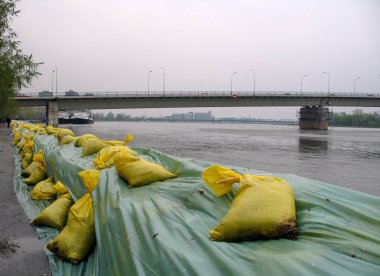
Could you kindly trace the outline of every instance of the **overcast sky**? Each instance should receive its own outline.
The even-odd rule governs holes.
[[[327,76],[323,71],[330,72],[330,92],[353,92],[354,78],[361,77],[356,82],[356,92],[380,92],[380,0],[372,0],[201,0],[131,1],[123,0],[22,0],[17,4],[22,13],[12,22],[25,53],[32,53],[35,60],[43,63],[39,69],[41,74],[25,92],[35,92],[52,89],[52,72],[57,65],[58,71],[58,91],[63,92],[71,89],[77,91],[147,91],[148,71],[152,70],[150,77],[150,90],[163,91],[163,65],[166,74],[165,91],[208,90],[229,91],[233,72],[238,72],[233,78],[233,90],[244,91],[253,91],[253,73],[250,68],[256,71],[256,91],[300,91],[301,75],[311,75],[303,79],[303,91],[327,91]],[[213,113],[218,116],[226,115],[274,118],[295,118],[295,108],[227,108],[214,108]],[[174,110],[134,110],[131,114],[170,114]],[[182,109],[185,113],[191,109]]]

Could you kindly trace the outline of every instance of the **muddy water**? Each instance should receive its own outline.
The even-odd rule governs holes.
[[[176,156],[258,169],[274,173],[291,173],[337,185],[374,195],[380,196],[380,129],[348,128],[331,128],[327,131],[308,131],[300,130],[295,126],[285,126],[233,124],[190,123],[134,122],[97,122],[92,126],[70,126],[77,134],[92,133],[102,138],[115,139],[122,139],[128,133],[135,134],[135,140],[131,146],[137,146],[151,148]]]

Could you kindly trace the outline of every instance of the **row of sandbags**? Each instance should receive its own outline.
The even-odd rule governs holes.
[[[31,200],[52,200],[58,198],[33,220],[32,224],[56,228],[63,231],[55,239],[46,245],[48,249],[64,259],[74,264],[79,262],[90,253],[95,243],[95,235],[92,200],[90,193],[95,188],[98,181],[99,170],[115,165],[118,169],[119,175],[127,182],[130,187],[135,187],[165,180],[176,176],[161,166],[137,157],[137,153],[124,145],[134,138],[128,134],[124,142],[101,140],[91,134],[86,134],[76,138],[72,130],[49,127],[37,126],[22,124],[14,124],[14,144],[20,150],[22,167],[22,176],[27,177],[23,183],[34,187],[30,193]],[[98,152],[93,162],[96,169],[80,172],[79,174],[83,180],[84,185],[88,188],[88,193],[80,199],[74,203],[69,193],[61,182],[55,182],[54,176],[48,177],[44,161],[42,150],[33,155],[33,140],[36,135],[54,135],[62,146],[73,142],[75,147],[83,147],[82,156],[86,156]]]
[[[92,250],[95,244],[95,232],[92,199],[90,193],[97,185],[99,174],[99,170],[89,170],[78,173],[88,191],[84,196],[74,203],[72,198],[64,184],[54,179],[54,175],[49,177],[47,173],[42,150],[33,155],[33,140],[35,135],[44,134],[48,134],[38,128],[39,134],[36,134],[36,127],[29,125],[20,125],[14,124],[14,143],[19,150],[21,157],[22,172],[21,174],[24,178],[23,182],[28,185],[33,187],[29,194],[32,200],[50,200],[52,203],[38,214],[32,221],[31,224],[41,226],[45,226],[62,230],[56,238],[46,244],[46,248],[59,256],[63,259],[75,264],[85,259]],[[28,129],[22,136],[20,135],[22,128]]]
[[[247,174],[241,175],[236,172],[220,166],[211,166],[202,172],[202,178],[216,196],[222,196],[231,191],[233,184],[238,183],[240,187],[230,209],[218,225],[210,231],[210,239],[217,241],[236,241],[275,238],[283,238],[296,239],[297,230],[296,215],[294,193],[286,181],[280,178]],[[100,140],[92,134],[88,134],[77,137],[69,130],[46,127],[46,134],[54,134],[58,138],[60,145],[72,143],[76,146],[83,147],[82,156],[97,153],[93,162],[96,169],[103,169],[114,165],[119,176],[126,181],[129,187],[136,187],[176,177],[176,175],[170,172],[160,165],[150,162],[138,157],[134,151],[125,146],[125,143],[131,140],[131,136],[127,136],[124,142]]]

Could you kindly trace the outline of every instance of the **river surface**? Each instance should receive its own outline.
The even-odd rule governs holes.
[[[313,131],[299,130],[297,126],[238,124],[186,123],[146,122],[97,122],[93,125],[65,125],[74,130],[77,135],[92,133],[101,138],[123,140],[126,134],[130,133],[134,135],[136,139],[129,145],[154,149],[175,156],[249,168],[275,173],[290,173],[344,187],[380,197],[380,129],[360,128],[331,128],[327,131]]]

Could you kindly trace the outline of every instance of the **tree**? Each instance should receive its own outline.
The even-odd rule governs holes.
[[[16,10],[16,2],[19,0],[1,0],[0,3],[0,112],[8,108],[7,112],[14,109],[14,104],[12,99],[21,88],[30,85],[32,80],[39,75],[37,68],[40,63],[35,63],[33,60],[32,55],[25,55],[19,48],[21,42],[16,40],[17,36],[15,32],[12,29],[10,25],[11,19],[19,14],[19,10]]]
[[[107,114],[105,120],[108,121],[114,121],[115,120],[115,116],[114,113],[110,112],[108,113]]]

